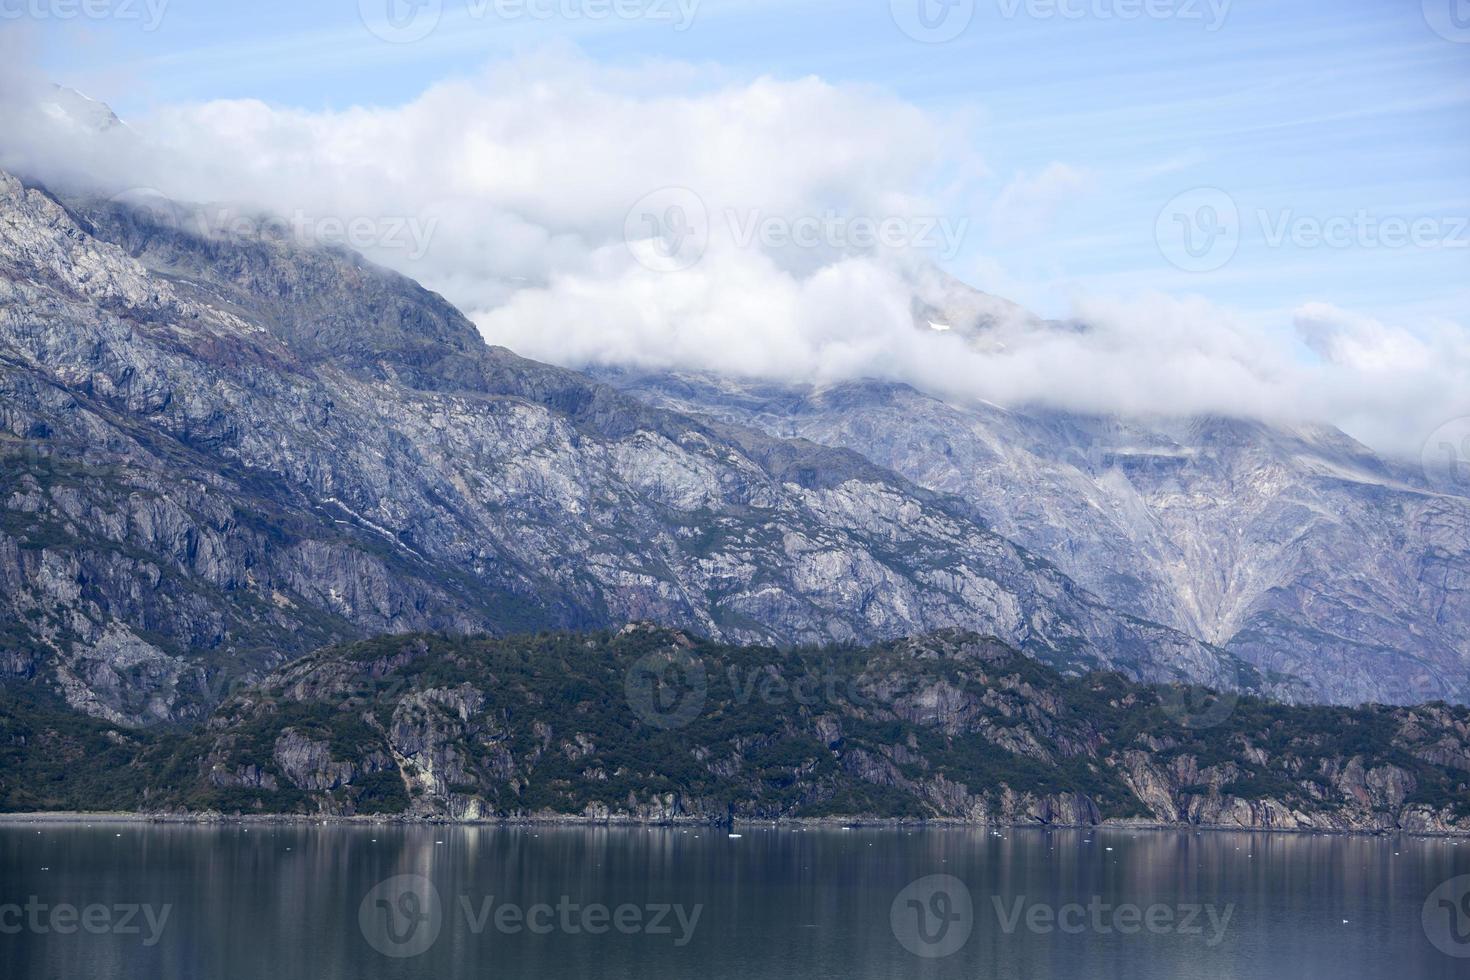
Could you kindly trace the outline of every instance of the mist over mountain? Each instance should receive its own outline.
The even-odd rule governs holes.
[[[617,346],[621,304],[707,281],[743,290],[713,262],[674,279],[636,262],[625,271],[645,282],[627,297],[573,290],[597,308],[549,318],[535,304],[555,299],[557,277],[521,288],[476,328],[448,302],[267,210],[183,203],[149,188],[91,190],[80,162],[55,192],[33,178],[5,178],[5,351],[9,570],[10,674],[55,679],[73,707],[119,722],[197,718],[230,686],[325,643],[405,630],[486,632],[607,626],[644,618],[732,642],[816,643],[883,640],[957,625],[994,636],[1068,671],[1111,666],[1146,680],[1180,679],[1334,703],[1470,700],[1465,589],[1470,573],[1467,499],[1323,424],[1160,411],[1232,403],[1207,394],[1271,379],[1274,369],[1232,325],[1195,340],[1155,333],[1154,358],[1141,357],[1116,310],[1051,322],[901,256],[835,260],[882,301],[816,269],[801,288],[833,298],[820,342],[802,328],[766,345],[760,331],[791,326],[740,314],[696,290],[678,302],[725,317],[715,334],[683,319],[658,356]],[[124,170],[151,165],[155,148],[98,102],[51,86],[16,104],[64,130],[63,146],[126,146]],[[495,323],[562,360],[604,362],[597,381],[484,344]],[[1314,347],[1344,364],[1373,361],[1320,317],[1309,330]],[[1115,384],[1132,394],[1110,415],[1083,411]],[[917,377],[925,388],[864,376],[883,350],[888,376]],[[742,346],[784,360],[779,372],[742,358]],[[1068,366],[1084,363],[1100,387],[1070,383]],[[39,136],[28,157],[42,171],[54,166]],[[587,329],[602,331],[600,354],[578,347]],[[718,351],[728,371],[688,371]],[[1051,373],[1040,401],[1027,364]],[[1009,407],[963,393],[1000,388]],[[814,385],[781,380],[809,370],[828,381]],[[1133,370],[1171,376],[1151,388]],[[769,259],[740,254],[747,270]]]

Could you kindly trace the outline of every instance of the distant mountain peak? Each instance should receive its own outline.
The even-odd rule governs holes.
[[[124,124],[107,104],[92,99],[75,89],[57,84],[52,84],[47,97],[41,103],[41,109],[53,120],[92,132],[101,133],[114,129],[125,128]]]

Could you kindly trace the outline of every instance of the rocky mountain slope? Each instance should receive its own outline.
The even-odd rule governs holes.
[[[318,652],[233,695],[203,726],[186,735],[138,733],[0,698],[0,803],[11,810],[83,805],[229,814],[387,815],[420,819],[624,819],[651,821],[804,818],[949,818],[980,822],[1087,825],[1111,822],[1258,828],[1438,832],[1470,832],[1470,709],[1439,704],[1410,708],[1296,707],[1132,684],[1114,673],[1070,679],[992,640],[957,631],[865,648],[787,651],[719,646],[676,631],[634,626],[615,633],[555,634],[510,639],[384,638]]]
[[[62,200],[7,175],[0,179],[0,673],[57,687],[71,706],[117,723],[168,723],[200,718],[235,684],[330,642],[415,630],[466,633],[608,626],[644,618],[725,641],[788,644],[880,640],[954,625],[988,633],[1062,668],[1116,667],[1148,680],[1178,678],[1302,697],[1307,691],[1284,675],[1260,673],[1209,644],[1109,607],[1048,563],[984,526],[972,503],[923,489],[853,453],[650,406],[582,376],[486,347],[471,324],[439,297],[350,253],[274,237],[195,228],[184,209],[162,211],[115,201]]]
[[[1006,409],[984,403],[952,404],[900,384],[856,382],[821,388],[744,381],[700,375],[607,370],[597,376],[644,399],[675,410],[704,412],[779,436],[852,449],[930,489],[964,498],[989,527],[1045,558],[1112,606],[1219,645],[1262,669],[1303,677],[1319,699],[1340,703],[1416,703],[1436,698],[1470,702],[1470,498],[1445,492],[1329,427],[1289,428],[1223,418],[1132,420]],[[981,341],[985,325],[954,319]]]

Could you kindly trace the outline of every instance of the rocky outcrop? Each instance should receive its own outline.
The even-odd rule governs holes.
[[[1263,671],[1296,675],[1311,687],[1311,700],[1350,704],[1470,700],[1470,497],[1451,483],[1429,484],[1422,473],[1379,457],[1338,430],[1323,426],[1276,426],[1236,418],[1126,419],[947,402],[904,385],[864,380],[818,388],[691,374],[608,370],[596,376],[652,403],[681,411],[700,412],[777,435],[855,451],[929,489],[962,497],[988,526],[1048,561],[1111,606],[1224,647]],[[973,339],[984,343],[983,323]]]
[[[351,762],[337,762],[332,759],[330,743],[308,738],[293,728],[288,727],[281,732],[274,745],[272,760],[288,781],[299,789],[314,792],[328,792],[351,783],[359,771]]]
[[[1251,698],[1227,699],[1228,712],[1182,717],[1173,689],[1138,686],[1112,673],[1070,679],[994,641],[955,631],[866,649],[787,651],[722,646],[653,627],[633,627],[614,634],[554,634],[502,640],[386,638],[311,655],[231,697],[196,735],[141,746],[111,779],[145,779],[151,807],[183,812],[379,815],[428,820],[570,820],[671,821],[945,819],[979,823],[1089,826],[1103,823],[1289,830],[1470,833],[1470,709],[1445,706],[1352,709],[1284,706]]]

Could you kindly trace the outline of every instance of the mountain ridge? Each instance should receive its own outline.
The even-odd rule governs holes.
[[[17,633],[0,662],[12,678],[58,684],[72,706],[116,722],[157,724],[201,718],[235,680],[258,676],[319,646],[381,633],[433,631],[506,633],[541,628],[586,628],[648,618],[733,642],[851,642],[960,626],[979,628],[1067,669],[1114,667],[1142,676],[1307,695],[1290,677],[1262,674],[1215,648],[1135,616],[1117,615],[1050,565],[977,523],[968,505],[917,487],[857,453],[649,407],[587,377],[487,347],[466,319],[438,296],[345,250],[195,228],[126,201],[56,196],[0,177],[0,419],[10,459],[0,491],[0,585]]]
[[[1470,686],[1470,499],[1445,493],[1329,426],[1287,427],[1231,418],[1130,420],[944,400],[896,382],[856,381],[821,387],[721,378],[695,372],[657,372],[604,368],[594,374],[655,403],[709,413],[776,434],[852,448],[933,490],[969,494],[981,518],[999,532],[1048,559],[1111,605],[1233,650],[1261,669],[1297,674],[1334,701],[1466,699]]]

